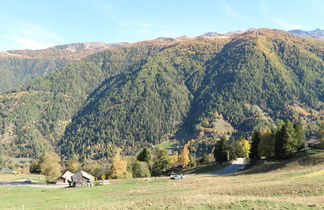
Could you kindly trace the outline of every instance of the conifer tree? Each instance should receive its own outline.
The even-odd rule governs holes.
[[[137,156],[137,160],[140,161],[149,162],[151,160],[151,156],[150,152],[148,148],[144,148]]]
[[[214,152],[214,156],[216,161],[221,163],[225,162],[229,160],[229,150],[228,145],[225,139],[222,138],[222,139],[218,141],[215,145]]]
[[[294,127],[292,123],[288,120],[282,127],[278,132],[277,135],[275,146],[275,154],[276,158],[281,159],[287,159],[291,157],[295,154],[296,154],[298,150],[296,146],[296,135]]]
[[[260,132],[258,131],[254,131],[251,142],[250,155],[249,153],[250,159],[254,160],[258,160],[260,158],[258,153],[258,149],[260,141]]]

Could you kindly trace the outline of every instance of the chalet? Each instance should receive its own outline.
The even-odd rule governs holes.
[[[66,171],[63,175],[56,180],[56,184],[67,184],[71,186],[72,182],[72,177],[74,174],[72,172]]]
[[[306,142],[306,146],[307,148],[316,149],[320,148],[320,140],[318,139],[311,139],[307,141]]]
[[[6,168],[0,168],[0,172],[7,174],[16,174],[17,172],[13,170]]]
[[[75,187],[89,186],[93,186],[94,178],[93,176],[81,170],[79,171],[72,176],[72,186]]]

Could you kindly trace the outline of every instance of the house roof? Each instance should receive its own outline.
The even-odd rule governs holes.
[[[306,142],[309,144],[320,144],[320,140],[318,139],[311,139]]]
[[[72,181],[72,176],[75,175],[71,172],[67,171],[60,177],[67,179],[68,181]]]
[[[13,174],[17,172],[15,171],[10,169],[4,168],[2,168],[1,167],[0,172],[8,173],[12,173]]]
[[[84,177],[90,180],[90,181],[94,181],[94,180],[93,176],[81,170],[79,171],[72,176],[72,180],[73,182],[77,180],[82,177]]]

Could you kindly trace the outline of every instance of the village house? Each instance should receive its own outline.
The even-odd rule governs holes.
[[[72,177],[74,174],[72,172],[66,171],[63,175],[56,180],[56,184],[67,184],[71,186],[72,184]]]
[[[306,142],[306,148],[315,149],[321,148],[320,147],[320,140],[318,139],[311,139],[307,141]]]
[[[16,174],[17,172],[13,170],[6,168],[0,168],[0,173],[11,174]]]
[[[72,176],[72,186],[75,187],[89,186],[93,186],[94,178],[93,176],[81,170],[79,171]]]

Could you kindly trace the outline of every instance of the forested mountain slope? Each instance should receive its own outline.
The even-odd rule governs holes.
[[[186,126],[189,130],[195,128],[200,132],[211,131],[210,123],[215,122],[218,114],[235,128],[236,132],[253,130],[255,126],[273,123],[275,120],[293,118],[286,106],[294,101],[320,111],[320,102],[323,102],[323,91],[324,47],[323,42],[312,40],[305,40],[285,32],[274,30],[262,29],[249,31],[238,36],[229,42],[212,39],[201,38],[185,41],[162,51],[151,57],[147,61],[138,71],[108,79],[88,97],[86,104],[73,119],[59,145],[63,154],[77,154],[84,158],[100,157],[107,155],[107,144],[112,143],[131,150],[146,143],[157,144],[164,136],[173,133],[182,126]],[[253,106],[257,106],[267,117],[256,115]]]
[[[0,95],[0,151],[9,152],[13,156],[37,156],[41,151],[57,149],[64,157],[73,156],[80,159],[105,157],[110,155],[110,145],[117,145],[123,148],[125,153],[132,154],[140,147],[157,144],[182,129],[201,139],[217,136],[239,135],[244,132],[251,131],[256,127],[271,124],[282,119],[300,119],[306,124],[323,118],[324,81],[324,42],[309,38],[305,39],[283,31],[266,29],[257,29],[238,34],[229,38],[199,37],[179,41],[172,39],[162,38],[150,41],[127,45],[88,56],[46,76],[33,80],[23,87]]]
[[[127,43],[108,44],[104,43],[95,42],[93,43],[76,43],[56,46],[40,50],[12,50],[4,52],[0,52],[0,93],[8,90],[12,88],[18,87],[33,79],[59,69],[63,68],[65,65],[74,61],[103,50],[121,47],[127,45]]]
[[[3,153],[10,152],[10,156],[20,156],[22,157],[39,155],[42,151],[53,150],[56,146],[57,141],[61,138],[66,126],[72,117],[82,105],[87,96],[108,77],[114,76],[122,72],[136,70],[145,60],[149,56],[155,53],[168,43],[161,43],[143,42],[123,48],[108,50],[101,53],[95,54],[81,60],[68,65],[61,70],[53,72],[46,76],[38,78],[30,82],[22,88],[18,88],[4,94],[0,95],[0,138],[1,142],[0,149]]]

